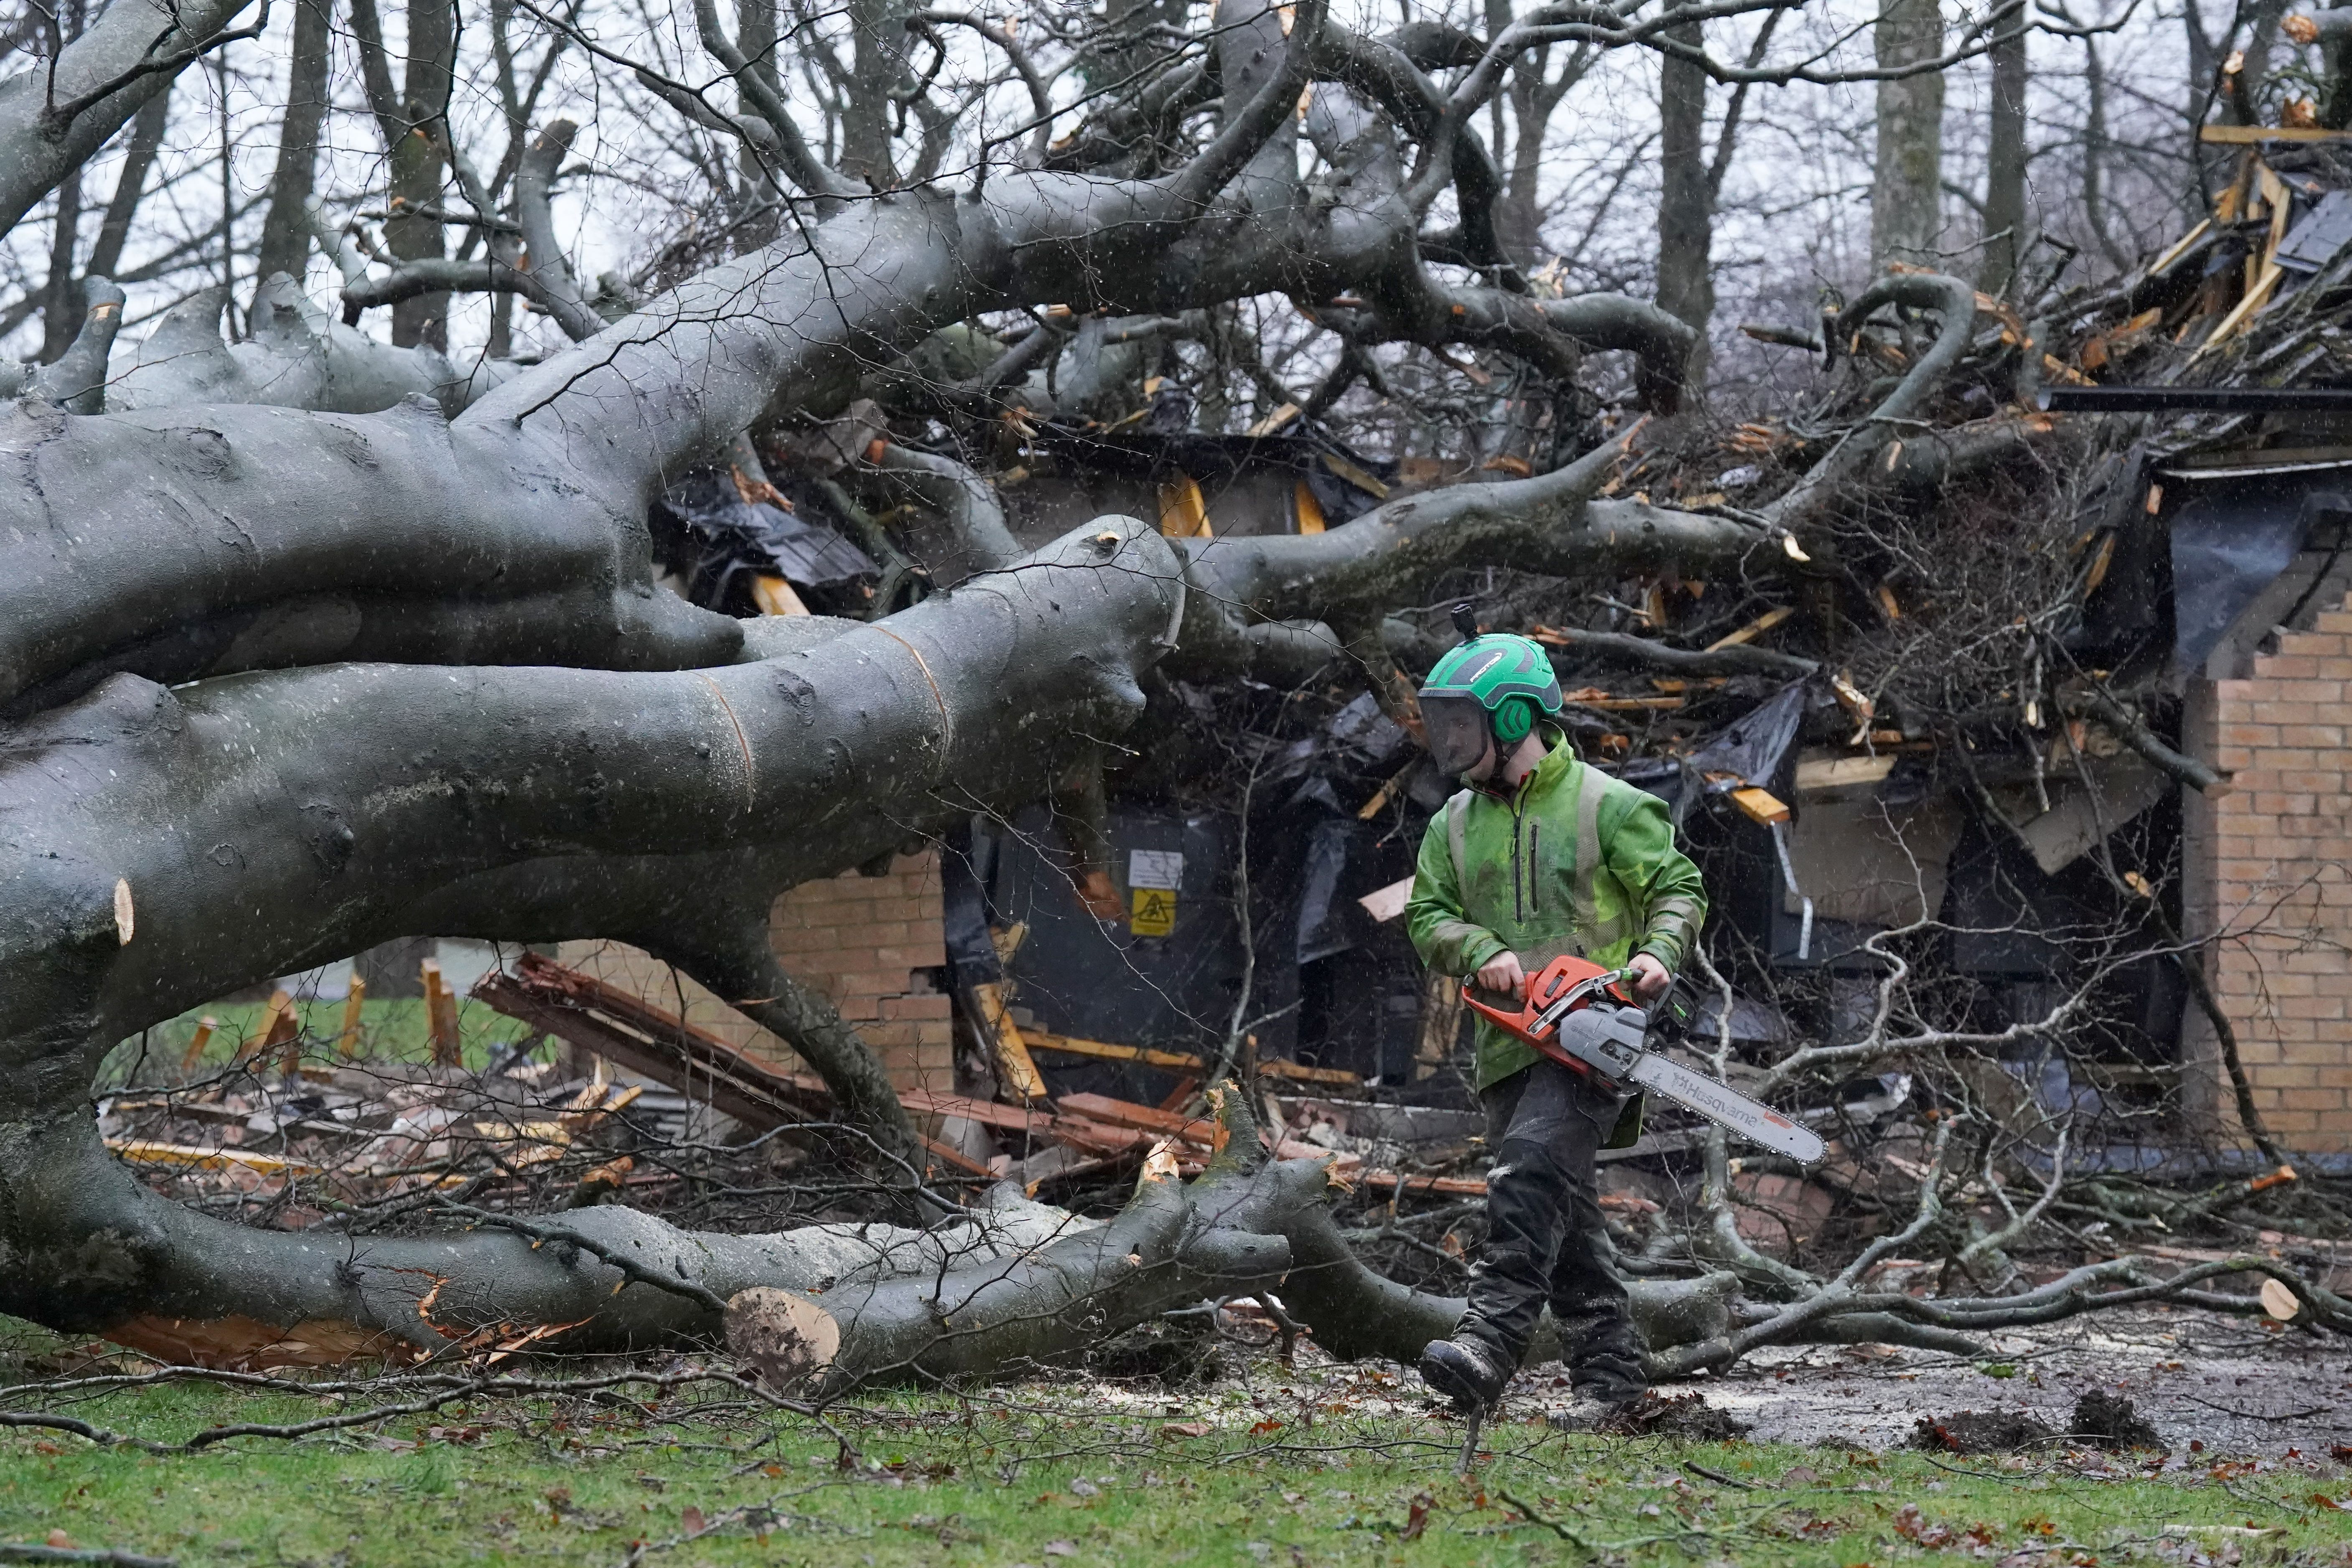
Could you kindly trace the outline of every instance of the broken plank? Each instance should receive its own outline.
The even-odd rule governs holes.
[[[1209,1147],[1214,1147],[1218,1127],[1213,1121],[1186,1117],[1182,1114],[1094,1094],[1081,1093],[1061,1096],[1056,1102],[1057,1108],[1094,1121],[1147,1131]]]
[[[1416,878],[1409,876],[1358,899],[1359,904],[1376,923],[1383,923],[1401,915],[1409,900]]]
[[[1744,626],[1717,640],[1703,651],[1710,653],[1746,644],[1786,621],[1795,613],[1794,606],[1780,606],[1767,612]]]
[[[1030,1030],[1026,1036],[1031,1049],[1173,1069],[1198,1074],[1204,1071],[1205,1062],[1197,1055],[1108,1043]],[[1260,1058],[1258,1075],[1343,1087],[1360,1086],[1360,1076],[1345,1070],[1313,1068],[1279,1058]]]
[[[1031,1030],[1024,1033],[1031,1049],[1108,1060],[1128,1061],[1148,1066],[1200,1071],[1203,1064],[1198,1056],[1108,1043]]]
[[[1759,825],[1769,826],[1790,820],[1792,814],[1790,808],[1768,791],[1759,787],[1750,786],[1732,791],[1730,797],[1734,805],[1750,820]]]
[[[919,1132],[914,1136],[929,1153],[961,1173],[992,1183],[998,1179],[995,1173],[987,1165],[975,1161],[943,1142]]]
[[[1054,1142],[1095,1156],[1117,1156],[1141,1152],[1159,1141],[1157,1135],[1141,1130],[1106,1124],[1078,1116],[1058,1116],[1055,1118],[1049,1133]]]
[[[1041,1099],[1048,1092],[1029,1055],[1026,1044],[1004,1001],[1001,983],[981,983],[971,987],[971,999],[977,1008],[983,1035],[991,1046],[1002,1084],[1026,1100]]]
[[[2265,142],[2318,142],[2352,141],[2352,131],[2330,130],[2315,127],[2208,124],[2199,127],[2198,141],[2209,144],[2231,145],[2256,145]]]
[[[1021,1108],[920,1089],[900,1089],[900,1102],[910,1114],[961,1118],[984,1125],[1040,1137],[1046,1136],[1054,1120],[1050,1115]]]
[[[1893,772],[1896,758],[1885,753],[1799,762],[1795,775],[1796,790],[1801,795],[1876,784]]]
[[[770,1067],[719,1037],[625,993],[537,954],[524,954],[512,973],[492,973],[477,985],[472,995],[488,1005],[698,1100],[751,1128],[762,1131],[825,1111],[831,1100],[822,1079]]]
[[[1485,1197],[1488,1194],[1486,1179],[1404,1174],[1388,1170],[1364,1171],[1357,1179],[1359,1185],[1367,1193],[1397,1191],[1401,1183],[1402,1192],[1444,1195]]]
[[[322,1168],[275,1155],[230,1148],[182,1145],[152,1140],[108,1139],[105,1146],[130,1163],[167,1165],[219,1171],[235,1165],[262,1173],[318,1174]]]
[[[1294,1081],[1318,1083],[1339,1087],[1360,1087],[1363,1081],[1360,1075],[1342,1069],[1314,1068],[1283,1058],[1261,1058],[1257,1066],[1260,1077],[1276,1077]]]

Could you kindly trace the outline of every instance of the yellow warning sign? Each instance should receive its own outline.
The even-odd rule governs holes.
[[[1134,935],[1159,937],[1171,934],[1175,919],[1177,896],[1173,890],[1147,888],[1135,888],[1132,892],[1131,931]]]

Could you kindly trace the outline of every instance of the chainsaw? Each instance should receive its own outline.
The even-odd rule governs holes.
[[[1523,1001],[1513,1006],[1486,1002],[1471,981],[1464,982],[1463,998],[1472,1009],[1549,1058],[1612,1087],[1633,1086],[1653,1091],[1767,1149],[1810,1165],[1823,1157],[1825,1143],[1811,1130],[1715,1080],[1645,1048],[1650,1018],[1631,1002],[1632,970],[1607,971],[1585,960],[1563,954],[1528,979]]]

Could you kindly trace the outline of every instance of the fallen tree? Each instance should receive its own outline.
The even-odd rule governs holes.
[[[1022,555],[980,475],[939,454],[866,452],[937,507],[980,569],[950,590],[867,624],[808,616],[745,622],[698,609],[656,585],[646,512],[678,472],[732,458],[746,430],[824,421],[947,328],[990,312],[1044,309],[1162,321],[1276,290],[1328,312],[1353,344],[1468,345],[1567,379],[1591,350],[1630,350],[1652,405],[1672,405],[1689,330],[1622,298],[1538,301],[1494,240],[1473,113],[1537,35],[1624,47],[1664,36],[1691,7],[1637,23],[1567,12],[1438,52],[1469,73],[1443,88],[1422,37],[1356,38],[1308,6],[1223,17],[1186,68],[1217,73],[1215,122],[1139,173],[1124,132],[1091,168],[1024,158],[960,188],[824,166],[708,14],[704,37],[755,110],[727,121],[794,208],[775,243],[708,268],[601,331],[557,255],[538,256],[573,347],[453,383],[438,353],[326,327],[275,285],[248,343],[225,344],[209,299],[155,331],[93,408],[116,318],[101,303],[68,358],[22,379],[0,436],[14,459],[0,484],[0,1310],[183,1360],[263,1363],[428,1352],[494,1323],[554,1328],[572,1350],[712,1342],[746,1291],[735,1339],[782,1380],[987,1375],[1078,1352],[1094,1337],[1202,1297],[1276,1293],[1334,1353],[1410,1357],[1460,1309],[1373,1275],[1338,1234],[1320,1163],[1265,1159],[1244,1097],[1225,1097],[1226,1156],[1190,1184],[1155,1163],[1118,1219],[1083,1229],[1002,1203],[929,1230],[864,1237],[693,1233],[617,1206],[539,1216],[442,1205],[447,1229],[393,1236],[236,1226],[164,1200],[109,1154],[89,1116],[89,1083],[116,1042],[226,992],[405,935],[624,940],[670,961],[796,1047],[891,1184],[914,1146],[908,1117],[870,1051],[773,959],[763,924],[777,890],[883,856],[954,817],[1056,794],[1140,721],[1156,675],[1301,676],[1344,659],[1400,719],[1412,716],[1386,618],[1455,569],[1826,573],[1836,557],[1821,519],[1958,364],[1979,310],[1967,285],[1932,275],[1889,279],[1831,325],[1849,334],[1888,304],[1937,315],[1936,342],[1776,503],[1758,510],[1607,495],[1627,444],[1599,439],[1542,472],[1398,498],[1314,535],[1171,540],[1137,520],[1107,516]],[[2019,1302],[1915,1303],[1848,1277],[1806,1286],[1729,1243],[1698,1278],[1644,1286],[1642,1307],[1662,1372],[1713,1366],[1759,1344],[1867,1333],[1946,1346],[2012,1313],[2095,1305],[2114,1269]],[[568,134],[518,187],[533,252],[551,252],[545,195]],[[348,302],[404,299],[477,276],[425,269]],[[944,402],[1003,414],[996,386],[961,383]],[[1356,153],[1302,177],[1298,138]],[[2115,1289],[2187,1300],[2204,1273]],[[1421,226],[1446,191],[1465,205],[1450,234]],[[1981,463],[2028,440],[2021,427],[1969,449]],[[1770,1284],[1799,1302],[1759,1310],[1735,1298]],[[77,112],[129,117],[127,88]],[[2306,1286],[2313,1311],[2336,1323],[2342,1304]]]

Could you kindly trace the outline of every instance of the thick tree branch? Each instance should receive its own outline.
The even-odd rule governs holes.
[[[89,161],[112,134],[150,100],[167,91],[175,73],[216,42],[252,0],[116,0],[54,58],[37,62],[33,68],[0,83],[0,233],[9,229],[67,174]]]

